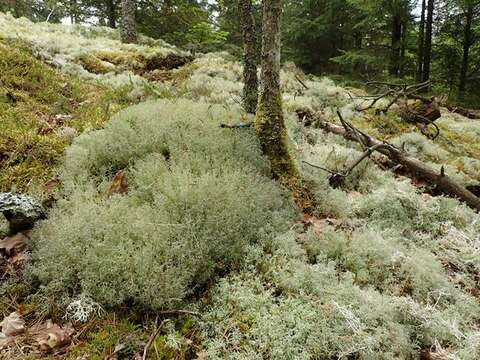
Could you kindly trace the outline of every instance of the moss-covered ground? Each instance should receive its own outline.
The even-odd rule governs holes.
[[[0,192],[15,189],[20,192],[30,191],[54,177],[64,151],[75,135],[87,130],[99,129],[118,110],[132,103],[125,99],[129,90],[128,86],[115,89],[73,76],[63,74],[35,58],[29,44],[16,40],[0,39],[0,124]]]

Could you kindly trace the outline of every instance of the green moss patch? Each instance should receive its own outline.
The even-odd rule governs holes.
[[[74,135],[88,129],[100,128],[109,118],[111,114],[130,103],[123,100],[129,90],[125,88],[113,89],[60,73],[34,58],[28,44],[18,41],[0,39],[0,71],[2,75],[0,83],[0,162],[0,191],[8,191],[14,189],[18,191],[28,191],[37,184],[45,182],[53,176],[62,156],[64,150]]]

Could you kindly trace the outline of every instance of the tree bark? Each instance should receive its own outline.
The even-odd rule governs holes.
[[[405,69],[406,59],[405,59],[407,40],[407,20],[403,20],[401,28],[401,41],[400,58],[399,71],[399,75],[402,79],[405,75]]]
[[[255,125],[258,136],[264,153],[270,161],[271,165],[271,169],[274,177],[280,180],[284,185],[288,185],[293,179],[298,179],[299,175],[297,167],[288,150],[287,133],[284,121],[280,83],[280,61],[281,39],[282,0],[263,0],[263,30],[262,47],[261,70],[261,85],[256,118]]]
[[[252,0],[238,0],[238,8],[242,33],[244,49],[244,58],[243,77],[244,81],[243,96],[243,103],[245,110],[249,113],[255,114],[257,106],[258,94],[257,64],[255,47],[256,43],[255,24],[252,8]]]
[[[137,35],[135,18],[136,2],[135,0],[122,0],[121,4],[122,16],[121,39],[123,43],[137,43]]]
[[[465,21],[463,47],[463,55],[459,83],[459,98],[463,100],[465,93],[467,76],[469,64],[469,53],[472,41],[472,35],[473,9],[474,9],[473,5],[469,5],[466,10],[465,17]]]
[[[425,35],[424,52],[423,71],[422,80],[424,82],[430,79],[430,70],[431,56],[432,42],[433,22],[434,4],[434,0],[428,0],[427,7],[426,28]]]
[[[417,61],[417,71],[416,78],[417,82],[421,82],[423,77],[423,66],[424,50],[425,28],[425,18],[426,4],[426,0],[422,0],[421,21],[420,19],[419,30],[418,44]]]
[[[402,32],[402,22],[400,16],[397,14],[393,16],[392,22],[391,45],[391,52],[390,63],[389,74],[396,77],[399,73],[400,67],[400,55]]]
[[[112,28],[116,28],[116,5],[115,0],[107,0],[106,4],[107,6],[107,10],[108,26]]]

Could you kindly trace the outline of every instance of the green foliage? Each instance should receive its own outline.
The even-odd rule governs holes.
[[[345,51],[342,51],[340,55],[331,58],[331,61],[340,65],[344,68],[349,69],[361,69],[370,73],[379,73],[382,68],[382,65],[384,65],[384,59],[380,58],[371,52],[363,50],[349,50]]]
[[[253,133],[229,133],[219,128],[217,122],[238,117],[238,112],[181,100],[175,102],[162,101],[145,103],[121,112],[103,130],[80,136],[68,151],[62,177],[66,199],[59,202],[46,221],[35,231],[33,260],[28,272],[45,285],[48,295],[69,296],[82,293],[107,306],[115,306],[131,302],[153,309],[178,306],[188,296],[210,281],[216,272],[229,270],[241,264],[247,245],[264,241],[286,226],[286,220],[291,217],[290,206],[283,198],[282,193],[267,177],[268,170]],[[128,172],[129,195],[104,197],[112,177],[119,168]]]
[[[205,52],[212,51],[219,48],[225,41],[228,35],[228,33],[224,31],[218,31],[213,28],[212,25],[207,22],[201,22],[191,27],[188,32],[185,36],[185,40],[189,45],[189,46],[201,51]]]
[[[138,345],[136,342],[141,339],[148,342],[148,335],[132,322],[131,320],[124,316],[119,317],[113,314],[109,314],[108,316],[101,320],[91,324],[91,328],[86,335],[83,343],[78,347],[70,351],[66,359],[73,360],[86,355],[90,360],[102,360],[114,351],[117,346],[122,345],[122,347],[116,356],[127,358],[134,356],[138,351]]]

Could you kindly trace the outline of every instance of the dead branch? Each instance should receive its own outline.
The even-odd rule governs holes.
[[[360,163],[365,159],[369,157],[375,151],[382,147],[387,146],[383,144],[378,144],[366,149],[362,155],[352,164],[342,172],[334,172],[330,170],[317,165],[312,164],[308,162],[304,161],[302,162],[312,167],[326,171],[332,175],[329,178],[329,183],[333,188],[337,188],[343,184],[345,180]]]
[[[317,169],[319,169],[329,173],[332,175],[338,174],[337,173],[333,171],[318,165],[312,164],[306,161],[302,161],[302,163],[303,163]]]
[[[144,349],[142,360],[146,360],[148,355],[149,350],[154,341],[160,332],[164,324],[171,320],[168,319],[166,319],[162,321],[159,326],[158,326],[150,337]]]
[[[417,159],[410,156],[400,149],[393,145],[374,138],[362,132],[351,130],[355,128],[350,123],[347,127],[337,125],[329,122],[320,115],[313,114],[315,118],[313,122],[314,126],[328,132],[339,135],[348,140],[358,142],[365,147],[372,149],[388,157],[391,161],[408,169],[409,176],[416,179],[425,180],[434,185],[444,194],[458,199],[464,202],[473,209],[480,210],[480,198],[475,195],[463,186],[456,182],[445,173],[444,168],[439,172]]]
[[[435,97],[429,98],[416,94],[430,85],[430,81],[409,85],[405,83],[399,84],[384,82],[373,81],[366,84],[368,86],[383,87],[382,92],[375,95],[363,97],[365,100],[371,101],[369,105],[363,108],[357,108],[356,110],[362,112],[374,107],[378,100],[390,98],[388,104],[382,109],[376,111],[386,114],[394,104],[399,106],[394,110],[400,118],[407,122],[418,125],[424,135],[433,139],[437,138],[440,133],[440,130],[434,121],[441,117],[439,103]],[[425,130],[430,125],[434,127],[435,131],[433,135]],[[409,102],[409,100],[414,100],[414,102]],[[386,92],[383,88],[387,87]]]
[[[200,316],[200,313],[192,311],[179,309],[176,310],[174,309],[170,310],[165,310],[157,312],[158,314],[165,315],[173,315],[177,314],[197,316]]]
[[[415,96],[417,92],[419,92],[424,89],[430,86],[430,81],[426,81],[421,83],[409,85],[405,83],[400,84],[377,81],[371,81],[364,84],[367,86],[373,86],[377,88],[382,87],[387,88],[376,94],[368,96],[360,97],[366,100],[371,100],[371,102],[368,106],[361,109],[356,110],[361,112],[365,111],[373,107],[380,100],[392,96],[391,100],[385,108],[379,111],[383,113],[388,112],[391,107],[401,98],[407,99],[411,96]],[[423,98],[424,101],[432,102],[432,99],[430,100]]]
[[[383,93],[379,94],[378,94],[372,97],[373,96],[362,97],[365,99],[371,99],[372,101],[368,106],[360,109],[358,108],[356,108],[357,111],[362,112],[367,110],[371,108],[380,100],[384,98],[393,94],[394,92],[393,90],[389,90]]]
[[[243,123],[235,124],[231,125],[222,123],[221,125],[220,123],[220,128],[235,129],[243,129],[252,127],[254,125],[251,123]]]
[[[308,90],[309,88],[296,73],[295,78],[301,85],[302,85],[305,90]]]
[[[476,110],[459,107],[452,106],[450,105],[446,105],[446,108],[452,113],[456,113],[461,115],[470,119],[480,119],[480,110]]]

